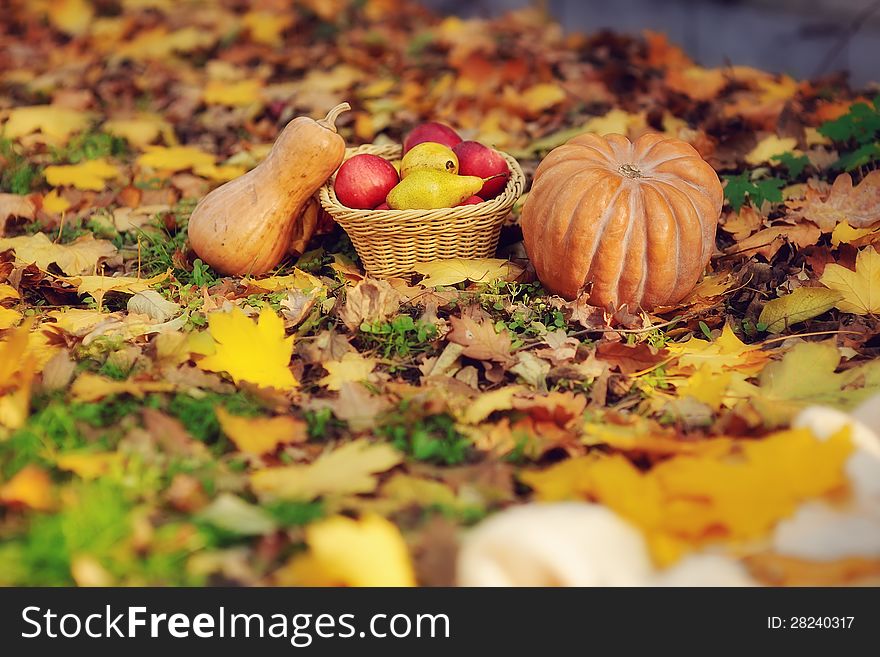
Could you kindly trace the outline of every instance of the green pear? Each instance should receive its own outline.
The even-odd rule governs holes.
[[[386,200],[390,208],[395,210],[448,208],[457,205],[480,190],[484,183],[483,179],[475,176],[462,176],[435,169],[418,169],[412,171],[388,193]]]

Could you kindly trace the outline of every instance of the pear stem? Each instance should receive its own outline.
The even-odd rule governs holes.
[[[487,182],[494,179],[502,177],[509,177],[509,172],[506,172],[502,173],[496,174],[486,178],[482,178],[483,182]]]
[[[325,118],[315,122],[323,127],[334,132],[337,132],[335,122],[340,114],[351,109],[351,105],[347,102],[343,102],[331,109],[327,114]]]

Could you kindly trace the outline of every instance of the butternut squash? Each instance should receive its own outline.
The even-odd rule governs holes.
[[[316,121],[306,117],[295,118],[281,132],[266,159],[251,171],[215,189],[199,202],[189,220],[188,237],[193,250],[207,264],[225,275],[257,275],[269,271],[281,261],[293,243],[302,243],[303,234],[314,229],[314,216],[309,223],[303,215],[313,194],[340,165],[345,153],[344,140],[336,133],[335,122],[339,114],[351,108],[347,102],[333,108],[324,119]],[[299,226],[305,221],[313,226]]]

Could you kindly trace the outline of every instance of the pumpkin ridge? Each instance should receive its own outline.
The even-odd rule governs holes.
[[[561,252],[569,256],[573,248],[572,243],[575,237],[580,231],[575,229],[578,223],[575,219],[578,213],[581,209],[581,201],[579,200],[573,205],[571,214],[568,220],[568,226],[565,231],[561,243]],[[605,172],[604,174],[598,177],[593,184],[589,186],[579,195],[578,199],[582,199],[609,180],[614,181],[614,177]],[[609,208],[612,208],[618,197],[622,187],[622,183],[612,194],[606,209],[600,217],[600,221],[602,221]],[[601,241],[603,226],[601,230],[595,231],[591,244],[593,254],[598,249]],[[583,287],[584,283],[583,281],[578,284],[579,289]],[[565,197],[561,193],[560,198]],[[584,280],[588,277],[585,275]]]
[[[585,287],[587,280],[591,278],[597,261],[596,255],[601,250],[604,233],[607,228],[613,214],[617,202],[625,187],[623,179],[617,176],[611,176],[611,178],[619,181],[619,185],[612,196],[599,219],[600,229],[596,231],[596,237],[588,260],[590,264],[583,281],[580,285],[580,290]],[[574,232],[572,229],[574,222],[571,223],[566,238],[566,244],[568,244],[568,235]]]
[[[637,206],[644,210],[641,188],[638,184],[630,185],[630,213],[638,217]],[[631,240],[631,236],[635,220],[628,221],[628,224],[622,242],[622,247],[621,252],[624,257],[628,254]],[[619,302],[622,295],[620,290],[621,278],[623,277],[624,267],[618,267],[617,274],[613,287],[616,302]],[[641,223],[645,223],[644,219]]]
[[[585,133],[574,137],[564,144],[563,146],[579,146],[593,151],[601,155],[605,161],[610,162],[612,157],[614,154],[613,150],[606,151],[595,144],[596,136],[589,133]]]
[[[643,196],[646,196],[648,188],[652,191],[655,196],[657,201],[662,203],[665,207],[665,215],[668,219],[668,222],[675,234],[673,239],[669,240],[674,246],[675,250],[675,254],[671,261],[678,263],[680,255],[680,228],[677,221],[675,211],[668,199],[656,185],[648,183],[643,188]],[[662,297],[672,295],[678,284],[678,273],[670,282],[669,280],[663,281],[664,287],[657,289],[653,283],[648,287],[651,292],[653,292],[652,296]],[[649,230],[649,222],[645,220],[644,225]],[[650,255],[646,251],[646,257],[650,260]],[[649,237],[648,243],[649,247],[652,243]],[[647,213],[647,200],[645,200],[646,206]],[[665,291],[665,295],[659,294]]]
[[[690,198],[680,190],[668,183],[662,181],[655,187],[662,196],[664,200],[671,209],[674,220],[677,228],[679,239],[676,240],[677,254],[677,258],[680,265],[682,262],[681,257],[684,255],[687,259],[687,251],[683,254],[681,249],[682,245],[681,235],[687,232],[681,224],[685,220],[677,210],[675,205],[671,201],[665,190],[660,185],[664,185],[678,195],[686,197],[694,213],[697,225],[700,229],[700,262],[703,262],[704,252],[706,248],[703,236],[702,223],[700,220],[700,213]],[[689,278],[690,262],[683,272],[680,267],[677,276],[674,296],[678,294],[678,290],[682,287],[683,278]]]

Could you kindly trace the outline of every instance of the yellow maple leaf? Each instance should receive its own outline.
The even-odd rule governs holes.
[[[96,301],[100,310],[105,294],[112,292],[127,294],[134,294],[148,289],[153,285],[165,280],[170,274],[170,270],[146,279],[120,276],[116,277],[97,275],[85,275],[68,278],[67,282],[77,286],[78,295],[90,294]]]
[[[71,36],[81,36],[87,32],[94,16],[94,8],[88,0],[50,0],[47,13],[48,21],[60,31]]]
[[[60,196],[57,189],[54,189],[42,198],[42,209],[46,212],[54,214],[61,214],[65,212],[71,207],[71,203],[66,199]]]
[[[382,443],[373,444],[366,439],[358,439],[339,446],[325,453],[311,464],[286,466],[256,471],[250,477],[251,486],[257,495],[264,498],[308,501],[320,496],[369,493],[375,490],[377,483],[376,475],[392,468],[403,461],[403,455],[388,444]]]
[[[275,292],[279,291],[295,289],[307,291],[324,289],[324,284],[315,276],[298,268],[294,268],[291,274],[279,276],[272,276],[260,279],[253,279],[249,278],[243,279],[242,283],[262,289]]]
[[[289,368],[293,345],[293,336],[286,338],[283,321],[268,307],[261,311],[258,321],[254,323],[239,307],[234,307],[230,312],[216,312],[208,314],[209,332],[217,343],[215,353],[200,360],[198,364],[201,369],[228,373],[236,383],[246,381],[265,387],[273,387],[283,390],[295,388],[298,384]]]
[[[23,106],[12,109],[9,113],[3,131],[3,136],[9,139],[15,139],[39,131],[50,141],[63,143],[74,133],[84,130],[88,127],[91,119],[88,113],[68,108],[51,105],[41,105],[37,106]]]
[[[795,148],[798,141],[794,138],[781,138],[774,134],[772,134],[763,138],[745,157],[745,161],[749,164],[755,166],[769,162],[776,156],[789,152],[797,154]]]
[[[9,299],[20,299],[20,295],[18,291],[7,283],[0,283],[0,302]]]
[[[865,237],[871,236],[871,241],[877,241],[880,237],[880,224],[875,224],[865,228],[857,228],[852,226],[846,221],[842,221],[835,226],[831,235],[831,244],[836,247],[842,244],[851,244]]]
[[[240,451],[260,455],[273,452],[278,446],[283,444],[304,442],[308,439],[307,424],[302,420],[291,416],[263,417],[246,417],[233,415],[221,406],[216,406],[215,412],[223,432],[235,445]]]
[[[100,191],[104,189],[107,181],[118,177],[119,173],[118,168],[103,159],[89,160],[73,165],[54,165],[46,167],[43,172],[47,182],[52,186],[70,185],[81,190],[87,190]]]
[[[28,319],[25,323],[9,332],[4,342],[0,342],[0,427],[13,430],[22,428],[29,414],[31,386],[37,365],[36,358],[30,352],[31,327],[34,320]]]
[[[239,81],[209,80],[203,92],[203,99],[205,103],[210,105],[241,106],[248,106],[262,102],[261,94],[262,84],[259,79],[247,79]]]
[[[508,260],[491,258],[471,259],[454,258],[445,260],[436,260],[424,263],[420,263],[413,266],[413,270],[426,276],[419,284],[425,287],[447,286],[468,280],[476,282],[489,283],[498,280],[515,280],[523,271],[521,267]]]
[[[158,171],[173,173],[203,166],[210,167],[215,164],[216,157],[193,146],[174,146],[170,147],[147,145],[145,153],[137,158],[138,166],[149,167]]]
[[[732,372],[717,372],[707,365],[703,365],[682,384],[676,387],[678,395],[691,397],[707,405],[715,411],[719,410],[723,402],[732,378]]]
[[[123,454],[119,452],[69,452],[56,456],[55,463],[59,469],[72,472],[82,478],[89,480],[96,479],[107,474],[112,469],[122,463]]]
[[[596,134],[602,136],[609,134],[617,134],[628,135],[631,131],[645,127],[646,123],[645,117],[643,113],[631,114],[623,110],[615,108],[611,110],[604,115],[590,119],[584,124],[582,131]]]
[[[880,256],[872,246],[868,246],[857,253],[855,271],[850,270],[840,265],[833,263],[826,266],[820,281],[829,288],[839,292],[844,296],[835,306],[843,312],[865,315],[880,313]]]
[[[381,586],[407,587],[416,585],[415,574],[406,543],[395,525],[379,515],[369,514],[357,520],[342,516],[335,516],[307,525],[305,532],[305,539],[309,549],[306,554],[296,557],[276,575],[280,585],[377,587]]]
[[[728,80],[721,69],[707,69],[697,66],[692,66],[685,68],[677,68],[667,71],[666,83],[669,88],[698,101],[706,101],[714,99],[727,84]]]
[[[21,313],[12,309],[4,308],[0,307],[0,330],[5,330],[18,324],[22,317]]]
[[[14,249],[18,261],[30,264],[35,264],[45,271],[54,262],[67,275],[76,275],[88,271],[94,271],[99,260],[116,255],[117,251],[113,244],[105,240],[95,240],[92,235],[85,235],[68,244],[55,244],[43,233],[39,232],[32,235],[9,238],[0,238],[0,250]]]
[[[372,372],[376,365],[375,359],[365,358],[357,352],[347,352],[340,360],[323,362],[322,365],[329,373],[319,381],[320,385],[325,386],[328,390],[339,391],[344,383],[369,380]]]
[[[687,342],[667,345],[671,354],[678,356],[677,368],[699,368],[705,366],[711,371],[718,372],[731,369],[746,373],[758,373],[770,356],[769,352],[762,351],[759,345],[747,345],[740,340],[733,331],[731,325],[727,324],[718,338],[711,342],[692,336]]]
[[[54,505],[54,499],[51,480],[48,473],[40,467],[32,465],[27,465],[16,473],[11,479],[0,486],[0,504],[7,505],[24,505],[32,509],[43,511],[51,510]]]
[[[256,42],[271,46],[279,46],[283,44],[282,34],[287,28],[293,25],[295,19],[290,15],[284,15],[263,11],[251,11],[242,16],[242,24],[249,30],[251,39]]]
[[[601,502],[643,530],[658,562],[667,562],[679,556],[682,551],[711,541],[757,539],[767,534],[777,522],[791,515],[800,502],[836,492],[846,485],[845,463],[854,449],[847,429],[825,441],[817,440],[810,431],[801,429],[776,433],[756,441],[737,441],[738,451],[729,456],[707,455],[676,455],[643,472],[622,455],[590,455],[565,461],[546,470],[521,473],[520,478],[533,489],[539,500],[589,499]]]
[[[172,146],[178,144],[172,125],[157,115],[143,113],[132,117],[111,119],[106,121],[102,126],[102,130],[110,134],[124,138],[131,144],[139,148],[144,148],[152,144],[161,136],[167,145]]]
[[[198,49],[211,47],[218,40],[219,36],[210,30],[203,29],[198,27],[187,27],[169,33],[165,26],[139,32],[136,37],[119,44],[113,44],[112,58],[141,60],[154,59],[165,59],[176,53],[187,53]]]
[[[530,87],[523,92],[518,99],[530,114],[538,114],[564,101],[566,97],[566,93],[559,85],[552,83],[541,83]]]
[[[128,394],[142,400],[147,393],[156,392],[169,392],[175,390],[175,384],[165,381],[140,381],[132,380],[118,381],[95,374],[87,372],[80,375],[74,382],[70,388],[70,394],[73,401],[88,402],[93,402],[106,397],[122,394]]]
[[[200,176],[219,182],[226,182],[242,175],[248,170],[244,167],[235,165],[218,165],[212,164],[198,166],[193,168],[193,173]]]

